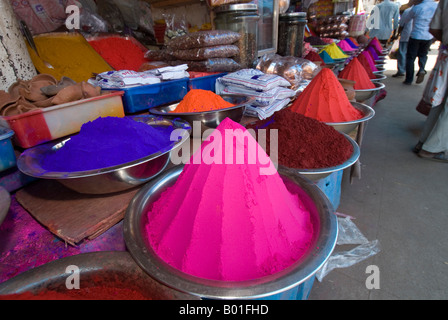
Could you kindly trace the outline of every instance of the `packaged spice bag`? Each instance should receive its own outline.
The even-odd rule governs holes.
[[[220,45],[227,45],[232,44],[239,40],[241,36],[240,33],[235,32],[226,30],[209,30],[205,31],[199,31],[183,35],[172,39],[165,44],[172,50],[182,50],[196,48],[208,47]]]
[[[204,60],[214,58],[227,58],[232,57],[238,55],[239,51],[238,47],[234,45],[219,45],[217,46],[207,47],[182,50],[173,50],[169,53],[176,58],[182,60]]]

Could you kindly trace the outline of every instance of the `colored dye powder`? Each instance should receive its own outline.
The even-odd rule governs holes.
[[[364,68],[356,57],[353,58],[339,74],[338,77],[344,79],[355,81],[354,88],[356,90],[362,90],[373,89],[377,86],[370,80],[369,76]]]
[[[298,97],[291,106],[291,110],[311,118],[327,123],[332,123],[352,121],[362,118],[363,114],[352,105],[348,99],[343,87],[334,74],[330,69],[323,68]]]
[[[371,41],[369,45],[373,46],[378,54],[381,54],[383,49],[383,48],[380,42],[377,37],[374,37]]]
[[[370,79],[376,79],[376,75],[374,74],[369,62],[366,57],[366,56],[362,54],[357,56],[358,60],[364,68],[366,71]]]
[[[356,50],[357,49],[352,48],[345,40],[341,40],[337,45],[339,48],[345,52],[348,52]]]
[[[132,41],[121,37],[107,37],[89,41],[89,43],[95,50],[110,66],[116,70],[129,70],[138,71],[141,65],[148,61],[144,57],[145,51]]]
[[[355,38],[351,37],[347,38],[356,46],[359,47],[359,43],[358,42]]]
[[[352,38],[346,38],[345,40],[351,47],[355,49],[359,48],[359,46],[354,42],[353,42]]]
[[[334,43],[332,43],[330,44],[321,51],[323,51],[327,52],[332,59],[341,59],[348,58],[348,56]]]
[[[335,62],[326,51],[321,51],[319,54],[319,55],[323,60],[325,64],[331,64],[335,63]]]
[[[366,60],[367,60],[372,71],[373,72],[378,71],[377,66],[376,68],[375,62],[369,52],[365,51],[364,51],[357,57],[362,56],[364,56]]]
[[[173,129],[171,126],[163,127],[151,126],[145,123],[133,120],[131,118],[105,117],[101,117],[93,121],[84,124],[79,133],[66,142],[64,146],[44,158],[42,166],[46,171],[65,172],[71,172],[84,171],[111,167],[138,160],[158,152],[162,152],[168,150],[173,143],[170,139],[170,135]]]
[[[138,291],[125,288],[119,288],[103,286],[97,286],[99,287],[82,288],[78,290],[66,290],[62,292],[47,290],[34,294],[30,292],[26,292],[18,294],[0,295],[0,300],[151,300]]]
[[[172,113],[181,113],[202,112],[207,111],[218,110],[232,107],[235,106],[231,103],[226,101],[220,96],[211,91],[207,90],[199,89],[193,89],[188,92]]]
[[[367,47],[365,51],[367,51],[371,55],[373,60],[376,61],[374,60],[379,60],[379,57],[374,48],[370,46],[371,47]]]
[[[154,204],[147,214],[146,234],[152,247],[160,258],[173,267],[185,273],[202,278],[224,281],[242,281],[255,279],[276,273],[288,267],[308,252],[314,233],[310,218],[311,207],[306,199],[290,192],[277,172],[270,175],[260,175],[260,169],[265,163],[272,164],[264,151],[244,127],[226,118],[212,134],[213,139],[205,141],[186,166],[173,186],[166,190]],[[220,163],[212,162],[207,165],[204,155],[213,149]],[[245,161],[230,163],[224,159],[230,156],[234,160],[238,152],[246,152]],[[247,161],[247,155],[254,145],[258,158],[251,162]],[[232,142],[223,138],[229,131],[236,134]],[[215,141],[219,141],[217,148],[212,148]]]
[[[319,65],[324,66],[325,64],[325,62],[324,61],[318,53],[314,51],[310,51],[304,58],[312,62],[321,62],[321,64]]]
[[[267,137],[270,137],[269,130],[278,130],[278,158],[279,164],[290,168],[307,169],[312,169],[333,167],[344,163],[353,153],[353,146],[344,136],[332,127],[321,122],[298,113],[294,112],[289,109],[284,109],[272,115],[272,119],[262,120],[248,126],[248,128],[268,130]],[[266,146],[270,146],[269,138]],[[269,148],[266,149],[269,155]]]

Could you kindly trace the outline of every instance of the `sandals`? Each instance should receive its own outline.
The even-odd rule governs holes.
[[[424,159],[437,161],[442,162],[448,162],[448,158],[445,152],[433,153],[428,152],[422,149],[422,150],[419,151],[418,155],[419,157]]]

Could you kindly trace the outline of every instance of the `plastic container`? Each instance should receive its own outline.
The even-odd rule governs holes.
[[[79,132],[83,124],[101,117],[111,116],[120,117],[124,117],[123,103],[122,99],[123,91],[109,93],[96,97],[30,111],[20,115],[12,116],[0,117],[0,124],[8,127],[15,132],[13,143],[17,146],[24,148],[29,148],[34,146]]]
[[[221,77],[222,77],[228,73],[218,73],[216,74],[208,75],[200,77],[192,78],[190,78],[188,88],[189,90],[196,89],[208,90],[214,92],[216,91],[216,80]]]
[[[235,57],[234,60],[239,63],[242,68],[251,68],[253,65],[258,55],[258,22],[259,18],[257,4],[247,4],[237,4],[220,6],[214,9],[216,16],[214,20],[216,29],[233,31],[241,34],[241,38],[238,43],[238,45],[240,52],[239,56]]]
[[[290,13],[280,14],[279,19],[278,44],[278,54],[283,56],[287,56],[302,57],[303,51],[303,46],[305,26],[307,22],[305,12],[294,12]]]
[[[16,158],[12,142],[12,138],[15,132],[10,129],[0,126],[0,172],[4,171],[13,167],[16,165]]]
[[[119,89],[103,89],[103,91],[120,90],[124,92],[123,99],[123,104],[125,113],[135,113],[143,111],[147,111],[151,108],[154,107],[179,101],[187,94],[189,85],[189,78],[182,78],[184,79],[172,80],[155,84],[146,85],[135,87]]]
[[[343,170],[339,170],[316,182],[316,184],[327,197],[332,204],[334,209],[337,210],[340,204],[342,184]]]

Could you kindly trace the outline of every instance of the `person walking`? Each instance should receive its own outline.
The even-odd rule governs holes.
[[[411,85],[414,79],[414,64],[417,57],[418,57],[418,62],[419,68],[416,79],[416,83],[422,83],[426,74],[425,67],[427,60],[427,56],[434,37],[429,31],[429,26],[438,5],[434,0],[424,0],[417,4],[414,5],[407,16],[401,20],[403,24],[405,24],[412,20],[412,29],[407,47],[406,62],[406,75],[405,80],[403,83],[407,85]]]
[[[370,38],[376,37],[383,45],[387,44],[393,34],[397,32],[399,21],[399,5],[389,0],[384,0],[373,8],[371,13],[371,17],[373,17],[373,27],[368,34]],[[377,17],[378,21],[374,21]]]
[[[410,0],[407,5],[400,6],[401,16],[397,33],[393,38],[399,38],[399,45],[396,57],[397,59],[397,73],[391,76],[394,77],[404,77],[406,70],[406,58],[408,43],[412,29],[412,19],[406,23],[402,22],[407,20],[406,18],[415,3],[419,3],[420,0]]]
[[[421,135],[419,141],[415,147],[414,152],[418,153],[418,156],[425,159],[448,162],[448,106],[447,104],[448,90],[446,88],[442,102],[440,105],[432,107],[425,122],[425,124]],[[448,0],[440,0],[430,25],[430,31],[433,36],[434,34],[435,39],[441,41],[441,45],[440,50],[443,50],[439,56],[439,59],[443,58],[448,60]],[[445,78],[448,82],[447,74],[443,74]]]

